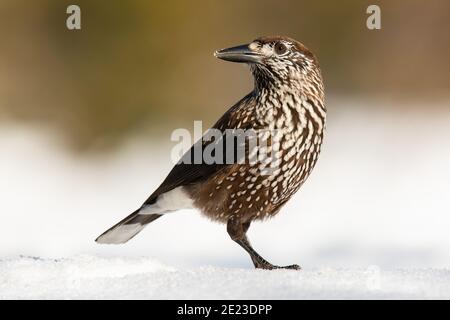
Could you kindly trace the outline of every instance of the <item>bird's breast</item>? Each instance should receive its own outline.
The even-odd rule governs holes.
[[[257,154],[257,161],[233,164],[213,176],[200,186],[198,186],[197,203],[204,213],[215,220],[226,221],[232,216],[245,220],[262,219],[276,214],[284,203],[296,192],[307,178],[315,165],[321,148],[325,123],[325,117],[312,100],[304,99],[297,99],[291,94],[281,99],[267,98],[264,105],[254,105],[255,108],[242,110],[236,118],[238,125],[250,120],[259,136],[266,136],[259,143],[248,150],[248,159],[254,159],[251,155]]]

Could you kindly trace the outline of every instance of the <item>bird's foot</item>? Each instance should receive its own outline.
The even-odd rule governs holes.
[[[278,267],[276,268],[282,269],[297,270],[301,270],[301,267],[299,265],[295,264],[291,265]]]
[[[270,263],[266,261],[262,262],[255,262],[254,264],[256,269],[274,270],[278,269],[297,270],[301,270],[301,268],[300,266],[296,264],[285,266],[281,266],[273,265]]]

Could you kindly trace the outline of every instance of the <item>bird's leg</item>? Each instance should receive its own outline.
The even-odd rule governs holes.
[[[251,245],[246,235],[246,233],[250,225],[250,222],[243,223],[236,219],[232,218],[228,220],[227,226],[227,230],[232,240],[234,241],[247,251],[251,258],[255,267],[256,268],[272,270],[275,269],[290,269],[299,270],[300,268],[298,265],[280,266],[273,265],[266,260],[255,251]]]

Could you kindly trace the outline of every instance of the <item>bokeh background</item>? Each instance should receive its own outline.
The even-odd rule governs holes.
[[[276,219],[251,227],[250,236],[263,255],[277,263],[301,263],[304,267],[325,266],[437,267],[450,265],[450,205],[449,201],[450,161],[450,2],[444,0],[422,1],[212,1],[71,1],[55,0],[23,1],[1,0],[0,8],[0,256],[23,255],[58,257],[82,254],[151,256],[178,265],[250,266],[249,257],[228,238],[224,226],[212,224],[194,212],[181,212],[157,221],[130,243],[116,247],[96,245],[93,241],[97,235],[141,204],[172,168],[170,132],[179,127],[193,129],[193,120],[202,120],[205,129],[231,105],[252,89],[252,79],[247,67],[216,60],[213,55],[214,50],[248,42],[262,35],[287,35],[301,41],[318,55],[326,85],[328,115],[328,131],[321,158],[310,179]],[[66,7],[77,3],[81,8],[82,30],[71,31],[66,28]],[[366,9],[371,3],[381,6],[382,30],[366,29]]]

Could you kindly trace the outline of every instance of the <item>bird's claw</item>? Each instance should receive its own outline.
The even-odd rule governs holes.
[[[301,267],[299,265],[295,264],[292,265],[291,265],[280,267],[278,268],[284,269],[297,270],[301,270]]]
[[[259,269],[272,270],[280,269],[295,270],[301,270],[301,268],[300,266],[296,264],[285,266],[281,266],[273,265],[267,262],[263,263],[255,263],[255,268]]]

